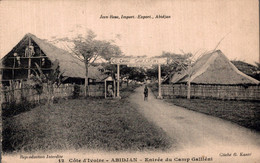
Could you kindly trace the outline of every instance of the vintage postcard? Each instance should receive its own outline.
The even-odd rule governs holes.
[[[0,59],[1,149],[1,163],[128,163],[132,162],[149,163],[181,163],[190,162],[199,163],[260,162],[260,70],[259,39],[259,0],[97,0],[36,0],[10,1],[0,0]]]

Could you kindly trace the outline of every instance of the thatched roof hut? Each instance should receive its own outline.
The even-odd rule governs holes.
[[[192,84],[205,84],[226,85],[238,85],[242,84],[255,85],[259,84],[259,81],[243,73],[236,68],[220,50],[218,50],[211,53],[205,55],[200,58],[193,64],[189,73],[190,74],[189,76],[187,71],[183,71],[179,73],[174,74],[172,78],[170,79],[170,83],[185,83],[189,82]]]
[[[28,33],[22,39],[10,52],[1,59],[1,67],[3,74],[3,80],[15,80],[26,79],[29,73],[34,71],[27,71],[30,70],[36,69],[35,64],[36,62],[42,68],[43,72],[49,72],[51,66],[54,61],[59,61],[60,72],[64,72],[63,76],[69,77],[67,81],[74,82],[80,81],[80,83],[84,82],[85,74],[85,67],[84,63],[80,61],[67,51],[57,47],[53,45],[45,40],[39,38],[32,34]],[[106,77],[99,71],[97,67],[89,66],[89,78],[94,79],[98,81]],[[28,57],[26,54],[26,48],[31,45],[32,45],[34,49],[33,56]],[[29,64],[29,59],[33,62]],[[19,58],[19,64],[18,62],[17,55]]]

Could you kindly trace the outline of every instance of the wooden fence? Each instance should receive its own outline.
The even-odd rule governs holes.
[[[88,95],[92,97],[104,97],[105,95],[105,87],[104,82],[99,82],[101,83],[97,83],[95,84],[89,85],[88,90]]]
[[[105,86],[104,82],[98,82],[94,84],[90,84],[88,88],[88,95],[92,97],[105,97]],[[120,85],[120,89],[122,89],[128,87],[127,83],[121,83]],[[114,93],[116,93],[116,89],[118,88],[115,87]],[[82,91],[84,89],[83,87]]]
[[[255,100],[260,101],[260,86],[258,85],[247,86],[239,85],[195,85],[191,84],[191,88],[190,91],[191,97],[200,98],[211,98],[215,99],[234,100]],[[185,84],[172,84],[167,85],[162,85],[162,95],[164,98],[181,97],[187,97],[187,85]]]
[[[6,104],[11,103],[19,103],[25,100],[29,102],[32,102],[44,100],[48,99],[49,93],[47,89],[49,88],[45,85],[44,84],[43,91],[40,95],[38,94],[36,89],[31,87],[26,87],[21,84],[14,84],[13,86],[3,87],[0,89],[1,91],[1,99],[2,103]],[[74,86],[73,84],[65,84],[63,85],[58,86],[60,87],[54,86],[53,87],[53,92],[51,95],[56,98],[65,98],[71,96],[73,96]],[[93,97],[105,97],[105,87],[104,82],[99,82],[94,84],[90,84],[88,87],[88,96]],[[84,96],[84,89],[85,89],[84,85],[78,85],[80,89],[79,90],[79,96]],[[123,88],[128,86],[124,83],[121,87]]]
[[[3,96],[1,92],[0,90],[0,142],[1,141],[2,142],[2,135],[3,131],[2,133],[3,129],[2,116],[2,110]],[[0,153],[2,153],[2,144],[1,142],[0,145]],[[0,84],[0,89],[1,91],[2,87],[2,84]],[[1,161],[1,157],[0,155],[0,159]]]
[[[40,95],[38,94],[36,89],[29,87],[25,87],[21,85],[17,85],[19,86],[11,87],[3,87],[1,90],[1,97],[2,103],[19,103],[23,101],[24,100],[31,102],[40,100],[47,99],[49,95],[48,87],[45,84],[43,87],[43,91]],[[56,98],[63,98],[67,97],[72,96],[74,89],[74,85],[71,85],[66,84],[62,85],[58,86],[60,87],[54,86],[53,85],[53,90],[51,95]]]

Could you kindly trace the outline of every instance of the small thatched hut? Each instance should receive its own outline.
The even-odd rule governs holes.
[[[85,67],[84,63],[75,58],[72,54],[49,43],[45,40],[38,38],[34,35],[29,33],[25,35],[19,43],[7,54],[2,58],[0,63],[2,75],[2,83],[7,83],[12,80],[26,80],[30,74],[34,73],[33,69],[34,70],[37,68],[35,64],[36,63],[39,65],[44,73],[51,71],[51,67],[55,60],[59,62],[60,71],[65,73],[62,75],[69,78],[64,83],[71,83],[84,84],[85,72]],[[89,66],[89,81],[98,81],[106,77],[99,71],[97,67]]]
[[[203,56],[194,63],[189,71],[184,71],[173,75],[170,81],[169,85],[163,85],[162,92],[164,96],[187,96],[188,89],[187,88],[187,84],[190,83],[190,96],[193,97],[211,98],[226,99],[242,99],[259,100],[260,95],[259,86],[259,81],[243,73],[236,68],[220,50],[210,53]]]

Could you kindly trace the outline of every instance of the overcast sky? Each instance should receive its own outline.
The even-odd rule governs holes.
[[[159,55],[164,51],[168,51],[177,53],[181,53],[180,48],[185,52],[194,53],[199,50],[202,52],[206,50],[213,50],[219,41],[226,35],[225,39],[221,43],[218,48],[230,59],[234,59],[246,61],[252,63],[259,61],[259,27],[258,0],[228,0],[199,0],[195,1],[191,0],[175,1],[152,0],[138,1],[133,0],[125,1],[60,1],[57,0],[53,1],[0,1],[0,56],[2,57],[10,51],[22,38],[27,33],[31,33],[42,39],[51,39],[52,36],[63,37],[78,33],[84,32],[88,29],[92,30],[97,34],[99,39],[114,39],[126,55],[143,55],[152,56]],[[171,16],[171,19],[131,19],[127,20],[121,19],[100,19],[100,15],[127,15],[131,16],[146,15],[156,16],[158,14]]]

